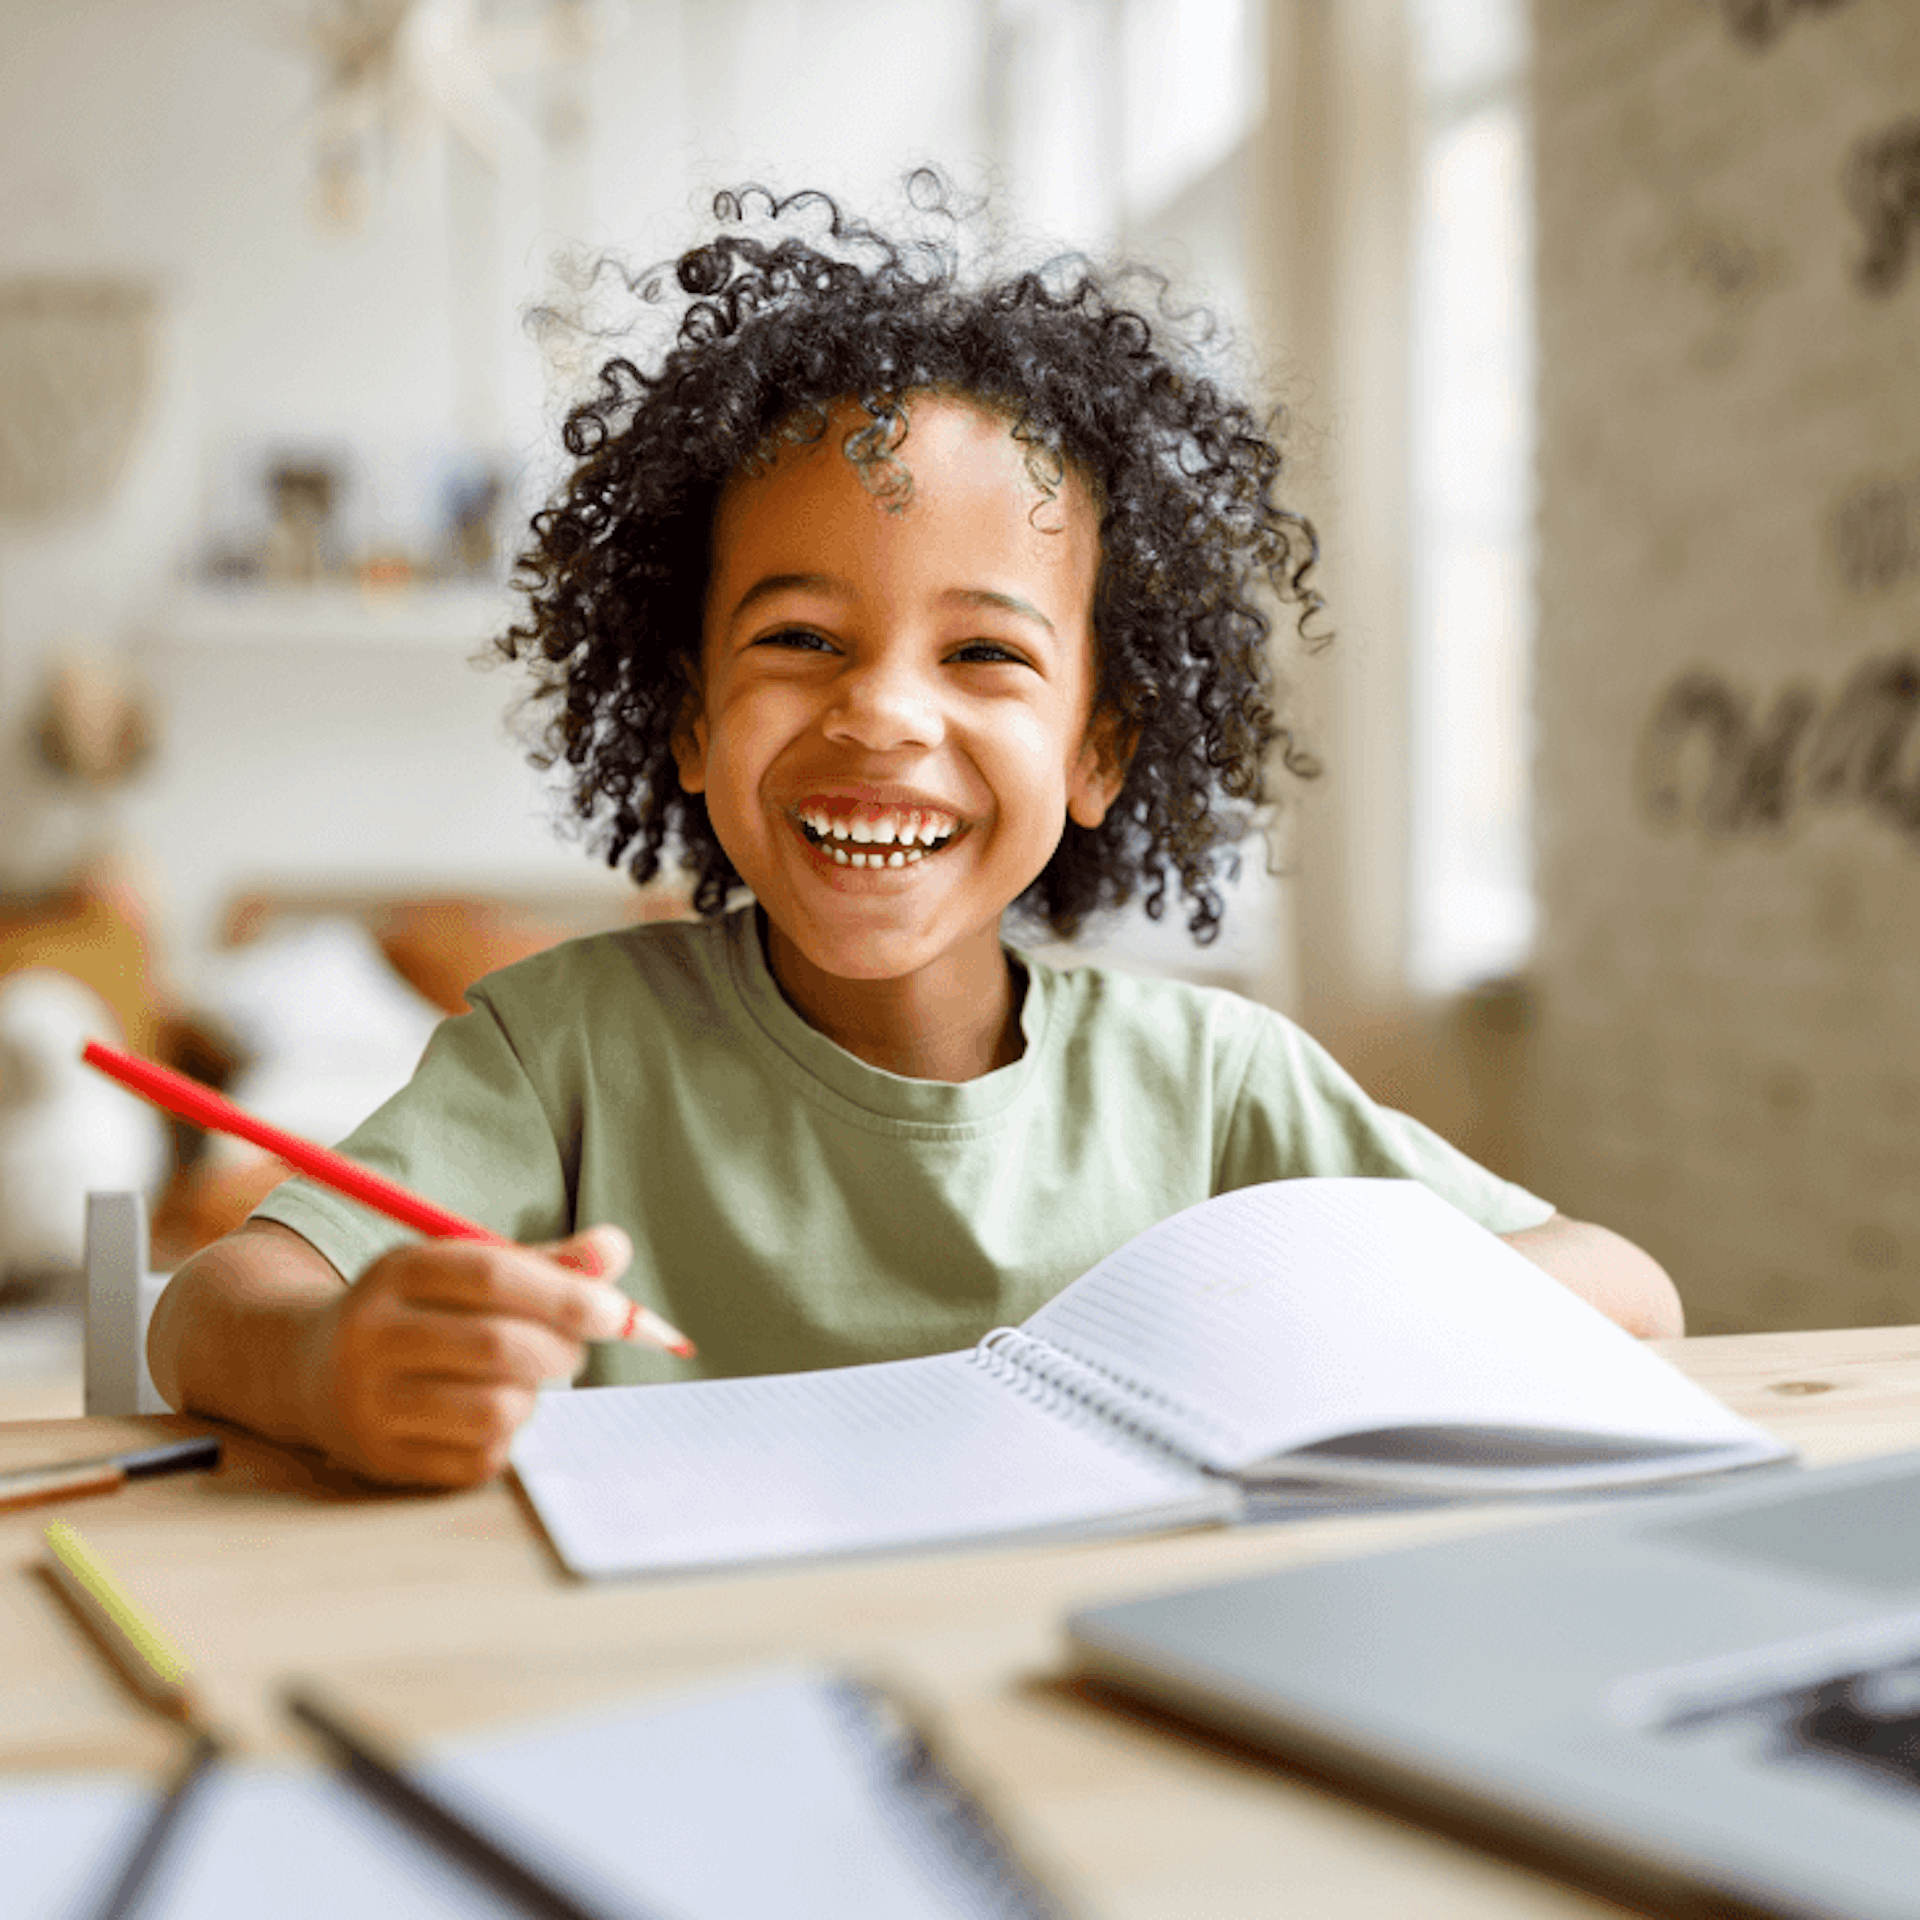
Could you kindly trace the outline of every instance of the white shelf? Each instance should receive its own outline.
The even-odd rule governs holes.
[[[163,604],[150,625],[163,644],[201,646],[362,645],[477,649],[525,612],[525,600],[499,583],[482,586],[423,586],[375,590],[346,586],[201,588],[180,592]]]

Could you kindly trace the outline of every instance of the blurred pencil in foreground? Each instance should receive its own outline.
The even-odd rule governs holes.
[[[190,1685],[191,1662],[151,1614],[132,1597],[70,1524],[55,1521],[45,1528],[53,1584],[115,1665],[151,1706],[185,1726],[199,1725],[198,1705]]]
[[[191,1662],[150,1613],[130,1594],[70,1524],[55,1521],[45,1528],[52,1582],[97,1643],[149,1706],[190,1730],[192,1743],[99,1905],[89,1915],[87,1920],[128,1920],[144,1903],[148,1883],[225,1744],[203,1722],[189,1682]]]

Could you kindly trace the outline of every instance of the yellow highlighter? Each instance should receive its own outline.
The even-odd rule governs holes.
[[[197,1707],[189,1684],[191,1662],[163,1628],[125,1589],[70,1524],[53,1521],[44,1531],[52,1557],[50,1572],[59,1591],[122,1672],[152,1706],[185,1725],[198,1725]]]

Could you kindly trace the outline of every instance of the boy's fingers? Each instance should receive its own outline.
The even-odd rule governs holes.
[[[525,1248],[470,1242],[435,1241],[413,1248],[397,1278],[396,1293],[417,1304],[434,1304],[468,1312],[509,1314],[541,1322],[573,1341],[639,1340],[683,1356],[692,1354],[692,1344],[649,1309],[634,1305],[610,1283],[632,1260],[631,1241],[619,1228],[601,1225],[546,1248]],[[595,1280],[584,1277],[587,1264],[600,1270]]]
[[[635,1332],[636,1315],[644,1315],[644,1309],[637,1309],[611,1284],[632,1263],[632,1245],[624,1230],[604,1223],[579,1233],[567,1240],[539,1249],[560,1265],[605,1283],[586,1298],[583,1319],[566,1322],[564,1330],[582,1341],[607,1341],[628,1338]]]
[[[534,1407],[535,1391],[494,1381],[452,1379],[441,1377],[404,1377],[389,1386],[385,1410],[387,1435],[397,1444],[407,1443],[489,1447],[509,1440]]]
[[[501,1472],[508,1461],[504,1443],[478,1445],[429,1437],[383,1436],[379,1459],[367,1461],[363,1469],[381,1480],[404,1485],[464,1487],[478,1484]]]
[[[611,1313],[603,1307],[592,1308],[594,1319],[576,1331],[580,1339],[639,1341],[684,1358],[695,1353],[691,1342],[657,1313],[608,1289],[615,1307]],[[609,1281],[617,1278],[631,1264],[633,1249],[627,1234],[617,1227],[604,1223],[544,1250],[558,1262]]]
[[[396,1371],[421,1379],[501,1382],[528,1385],[572,1375],[580,1362],[580,1342],[537,1320],[516,1314],[483,1314],[460,1309],[431,1307],[417,1310],[389,1336]]]
[[[616,1279],[632,1263],[632,1245],[626,1233],[616,1225],[602,1224],[580,1232],[568,1239],[542,1249],[559,1263],[595,1278]]]
[[[434,1241],[421,1246],[396,1277],[396,1292],[415,1305],[437,1306],[470,1313],[496,1313],[534,1320],[573,1340],[613,1338],[626,1319],[626,1301],[612,1286],[563,1269],[551,1255],[534,1249],[466,1242]]]

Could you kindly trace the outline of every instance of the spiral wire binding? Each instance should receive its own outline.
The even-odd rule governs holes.
[[[957,1910],[987,1920],[1071,1920],[1067,1909],[1015,1853],[987,1810],[941,1759],[927,1735],[886,1688],[864,1680],[840,1677],[830,1682],[829,1697],[837,1719],[869,1770],[869,1782],[892,1830],[939,1888],[956,1899]]]
[[[1218,1475],[1194,1444],[1195,1434],[1210,1434],[1229,1442],[1230,1430],[1158,1389],[1080,1359],[1015,1327],[994,1330],[980,1341],[969,1357],[1025,1397],[1085,1424],[1120,1430],[1134,1441],[1194,1469]],[[1162,1424],[1152,1424],[1141,1410],[1141,1402],[1157,1410]]]

